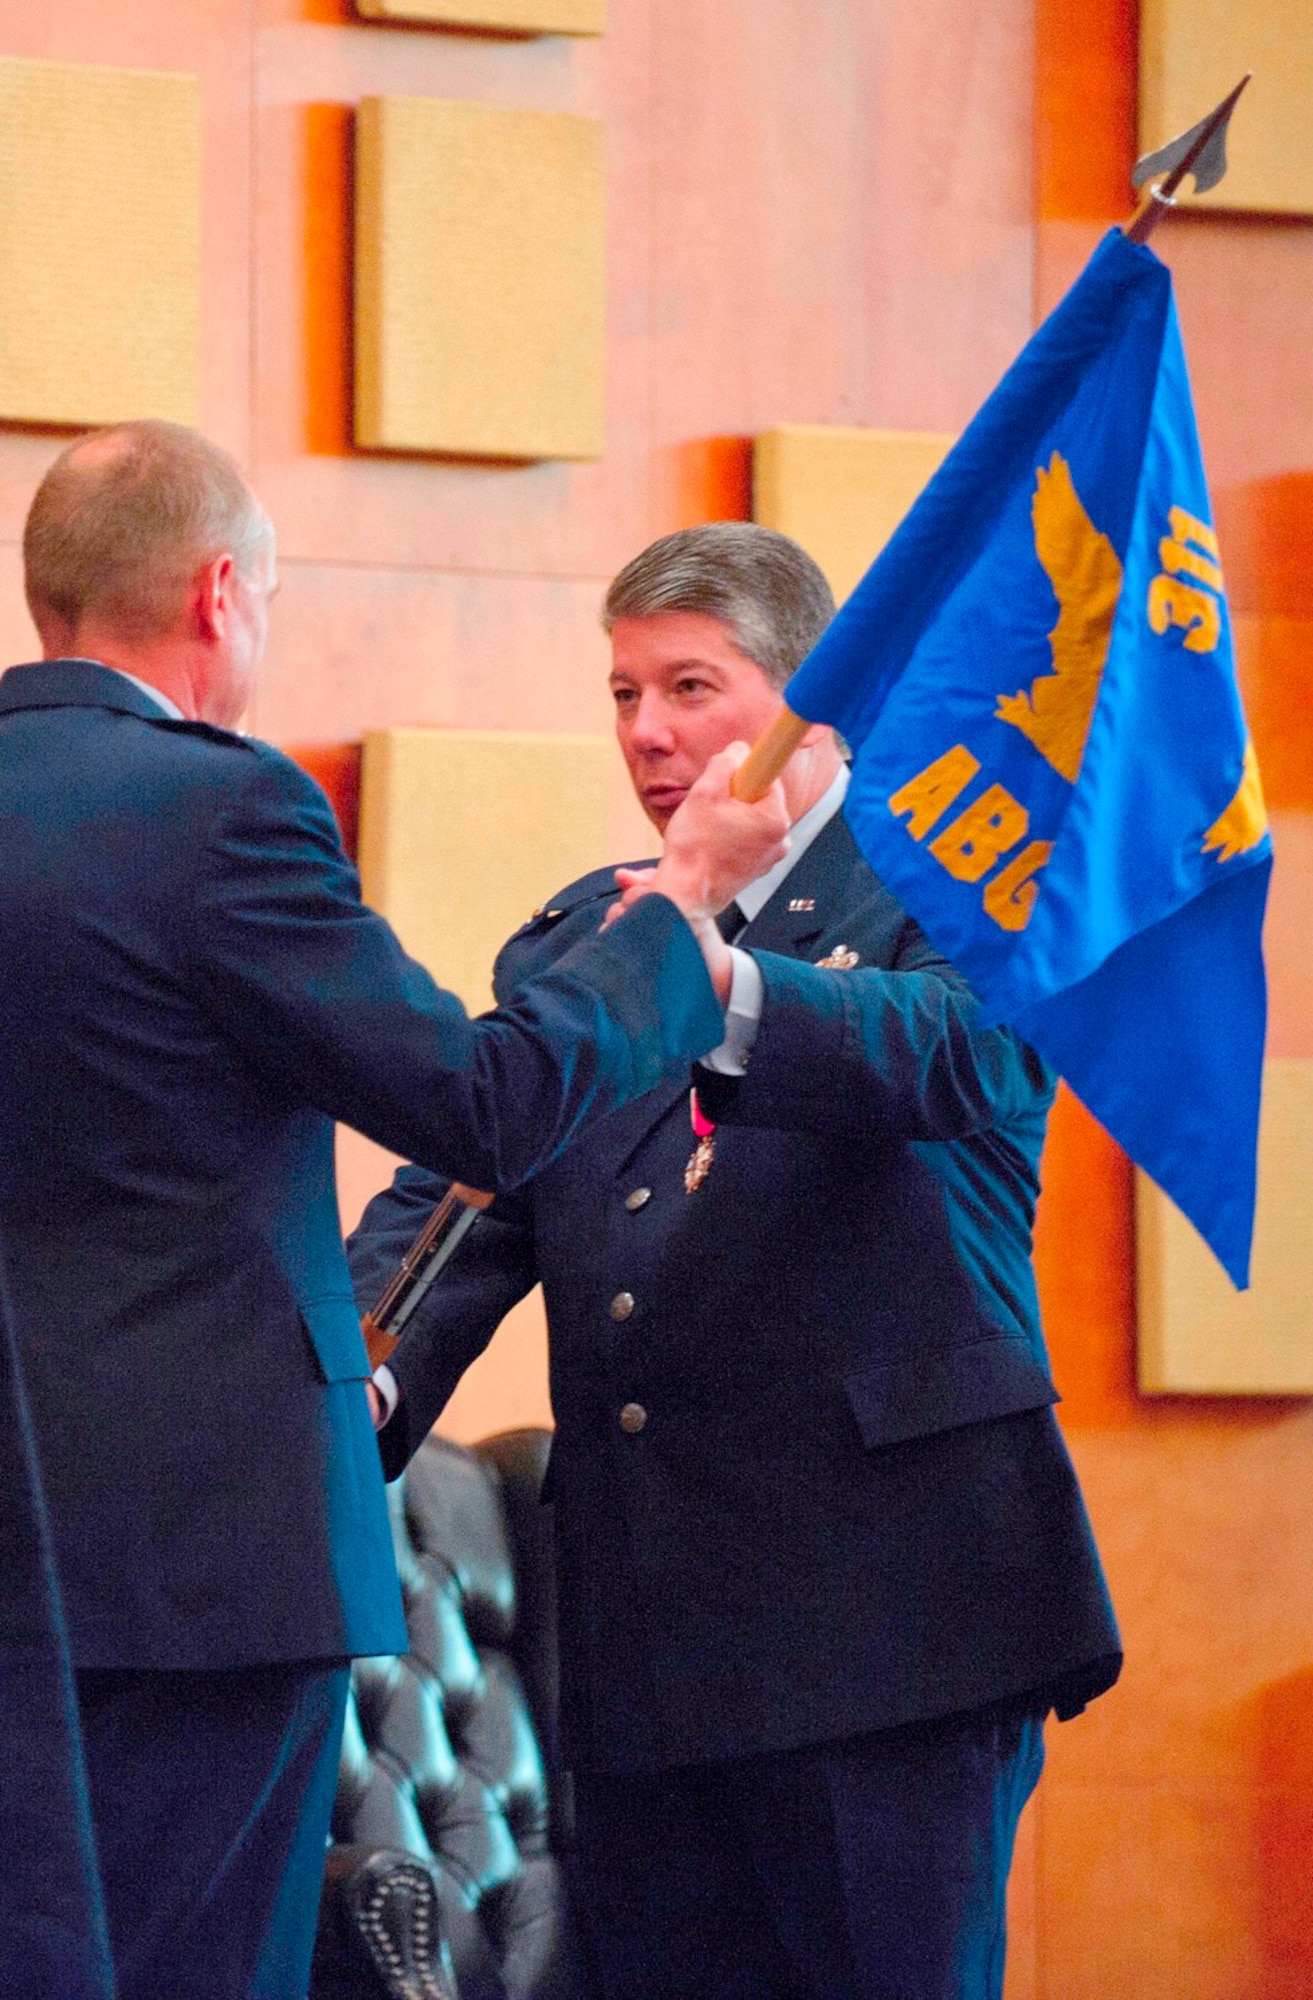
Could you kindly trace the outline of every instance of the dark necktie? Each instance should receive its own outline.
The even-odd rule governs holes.
[[[736,901],[731,901],[715,920],[722,937],[731,944],[746,924],[744,914]]]

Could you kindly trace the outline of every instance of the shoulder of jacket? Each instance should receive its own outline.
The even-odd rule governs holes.
[[[524,981],[545,972],[575,941],[599,928],[605,908],[619,895],[612,867],[596,870],[572,883],[532,912],[501,948],[493,969],[494,991],[501,1003]]]
[[[615,880],[615,866],[648,867],[655,865],[653,860],[611,865],[595,870],[571,883],[531,912],[507,941],[508,948],[522,939],[542,937],[578,911],[611,902],[619,893]]]
[[[240,801],[261,800],[278,810],[297,812],[320,808],[332,817],[332,807],[320,783],[286,752],[258,738],[245,736],[206,723],[165,720],[158,725],[190,744],[194,755],[207,766],[209,775],[227,788],[229,803],[241,810]],[[228,762],[225,751],[244,761],[237,769]]]
[[[269,747],[236,733],[202,721],[161,716],[144,718],[150,727],[182,739],[188,739],[248,754],[254,754]]]

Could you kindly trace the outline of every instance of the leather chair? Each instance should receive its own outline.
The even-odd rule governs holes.
[[[598,1984],[571,1909],[570,1810],[555,1737],[557,1673],[550,1511],[538,1503],[549,1440],[545,1431],[520,1429],[468,1448],[431,1436],[389,1493],[410,1641],[408,1655],[356,1662],[348,1711],[311,1990],[312,2000],[598,2000]]]

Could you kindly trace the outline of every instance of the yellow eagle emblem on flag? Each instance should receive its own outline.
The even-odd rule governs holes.
[[[1259,769],[1252,741],[1247,739],[1240,782],[1228,806],[1206,833],[1203,845],[1204,852],[1216,851],[1218,863],[1224,863],[1256,847],[1267,831],[1268,821]]]
[[[1108,537],[1094,526],[1076,491],[1068,462],[1055,450],[1047,468],[1038,468],[1032,506],[1036,551],[1059,603],[1059,619],[1049,635],[1054,671],[1036,678],[1029,690],[998,698],[995,716],[1019,729],[1057,772],[1074,785],[1078,777],[1108,655],[1113,622],[1122,587],[1123,567]]]

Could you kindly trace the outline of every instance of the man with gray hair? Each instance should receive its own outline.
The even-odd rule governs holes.
[[[593,1120],[720,1042],[731,964],[711,914],[782,849],[783,812],[730,801],[726,756],[672,828],[652,895],[607,936],[591,935],[503,1009],[472,1023],[365,907],[323,794],[287,758],[233,732],[254,686],[276,582],[273,529],[230,458],[193,431],[137,422],[74,443],[49,469],[29,512],[24,547],[27,596],[46,656],[0,681],[0,1233],[53,1529],[120,2000],[303,2000],[351,1655],[394,1651],[405,1634],[366,1390],[368,1368],[336,1221],[332,1120],[487,1189],[521,1185]],[[31,1967],[22,1992],[45,2000]]]
[[[840,810],[848,777],[831,731],[812,728],[784,776],[791,850],[738,896],[728,1046],[602,1122],[520,1195],[493,1204],[376,1379],[391,1411],[380,1435],[386,1470],[398,1472],[510,1305],[541,1278],[549,1318],[563,1735],[574,1773],[580,1864],[607,2000],[1000,2000],[1007,1876],[1018,1815],[1040,1772],[1045,1713],[1073,1714],[1117,1676],[1119,1643],[1079,1491],[1056,1424],[1029,1252],[1051,1076],[1008,1030],[984,1026],[973,994],[878,881],[857,850]],[[780,712],[782,686],[834,609],[822,575],[799,547],[761,527],[725,522],[664,537],[619,574],[606,598],[618,743],[647,816],[663,831],[727,740],[756,737]],[[594,874],[559,894],[504,947],[494,985],[505,1002],[618,905],[642,900],[645,871]],[[368,1305],[444,1183],[412,1167],[372,1204],[350,1248],[360,1303]]]

